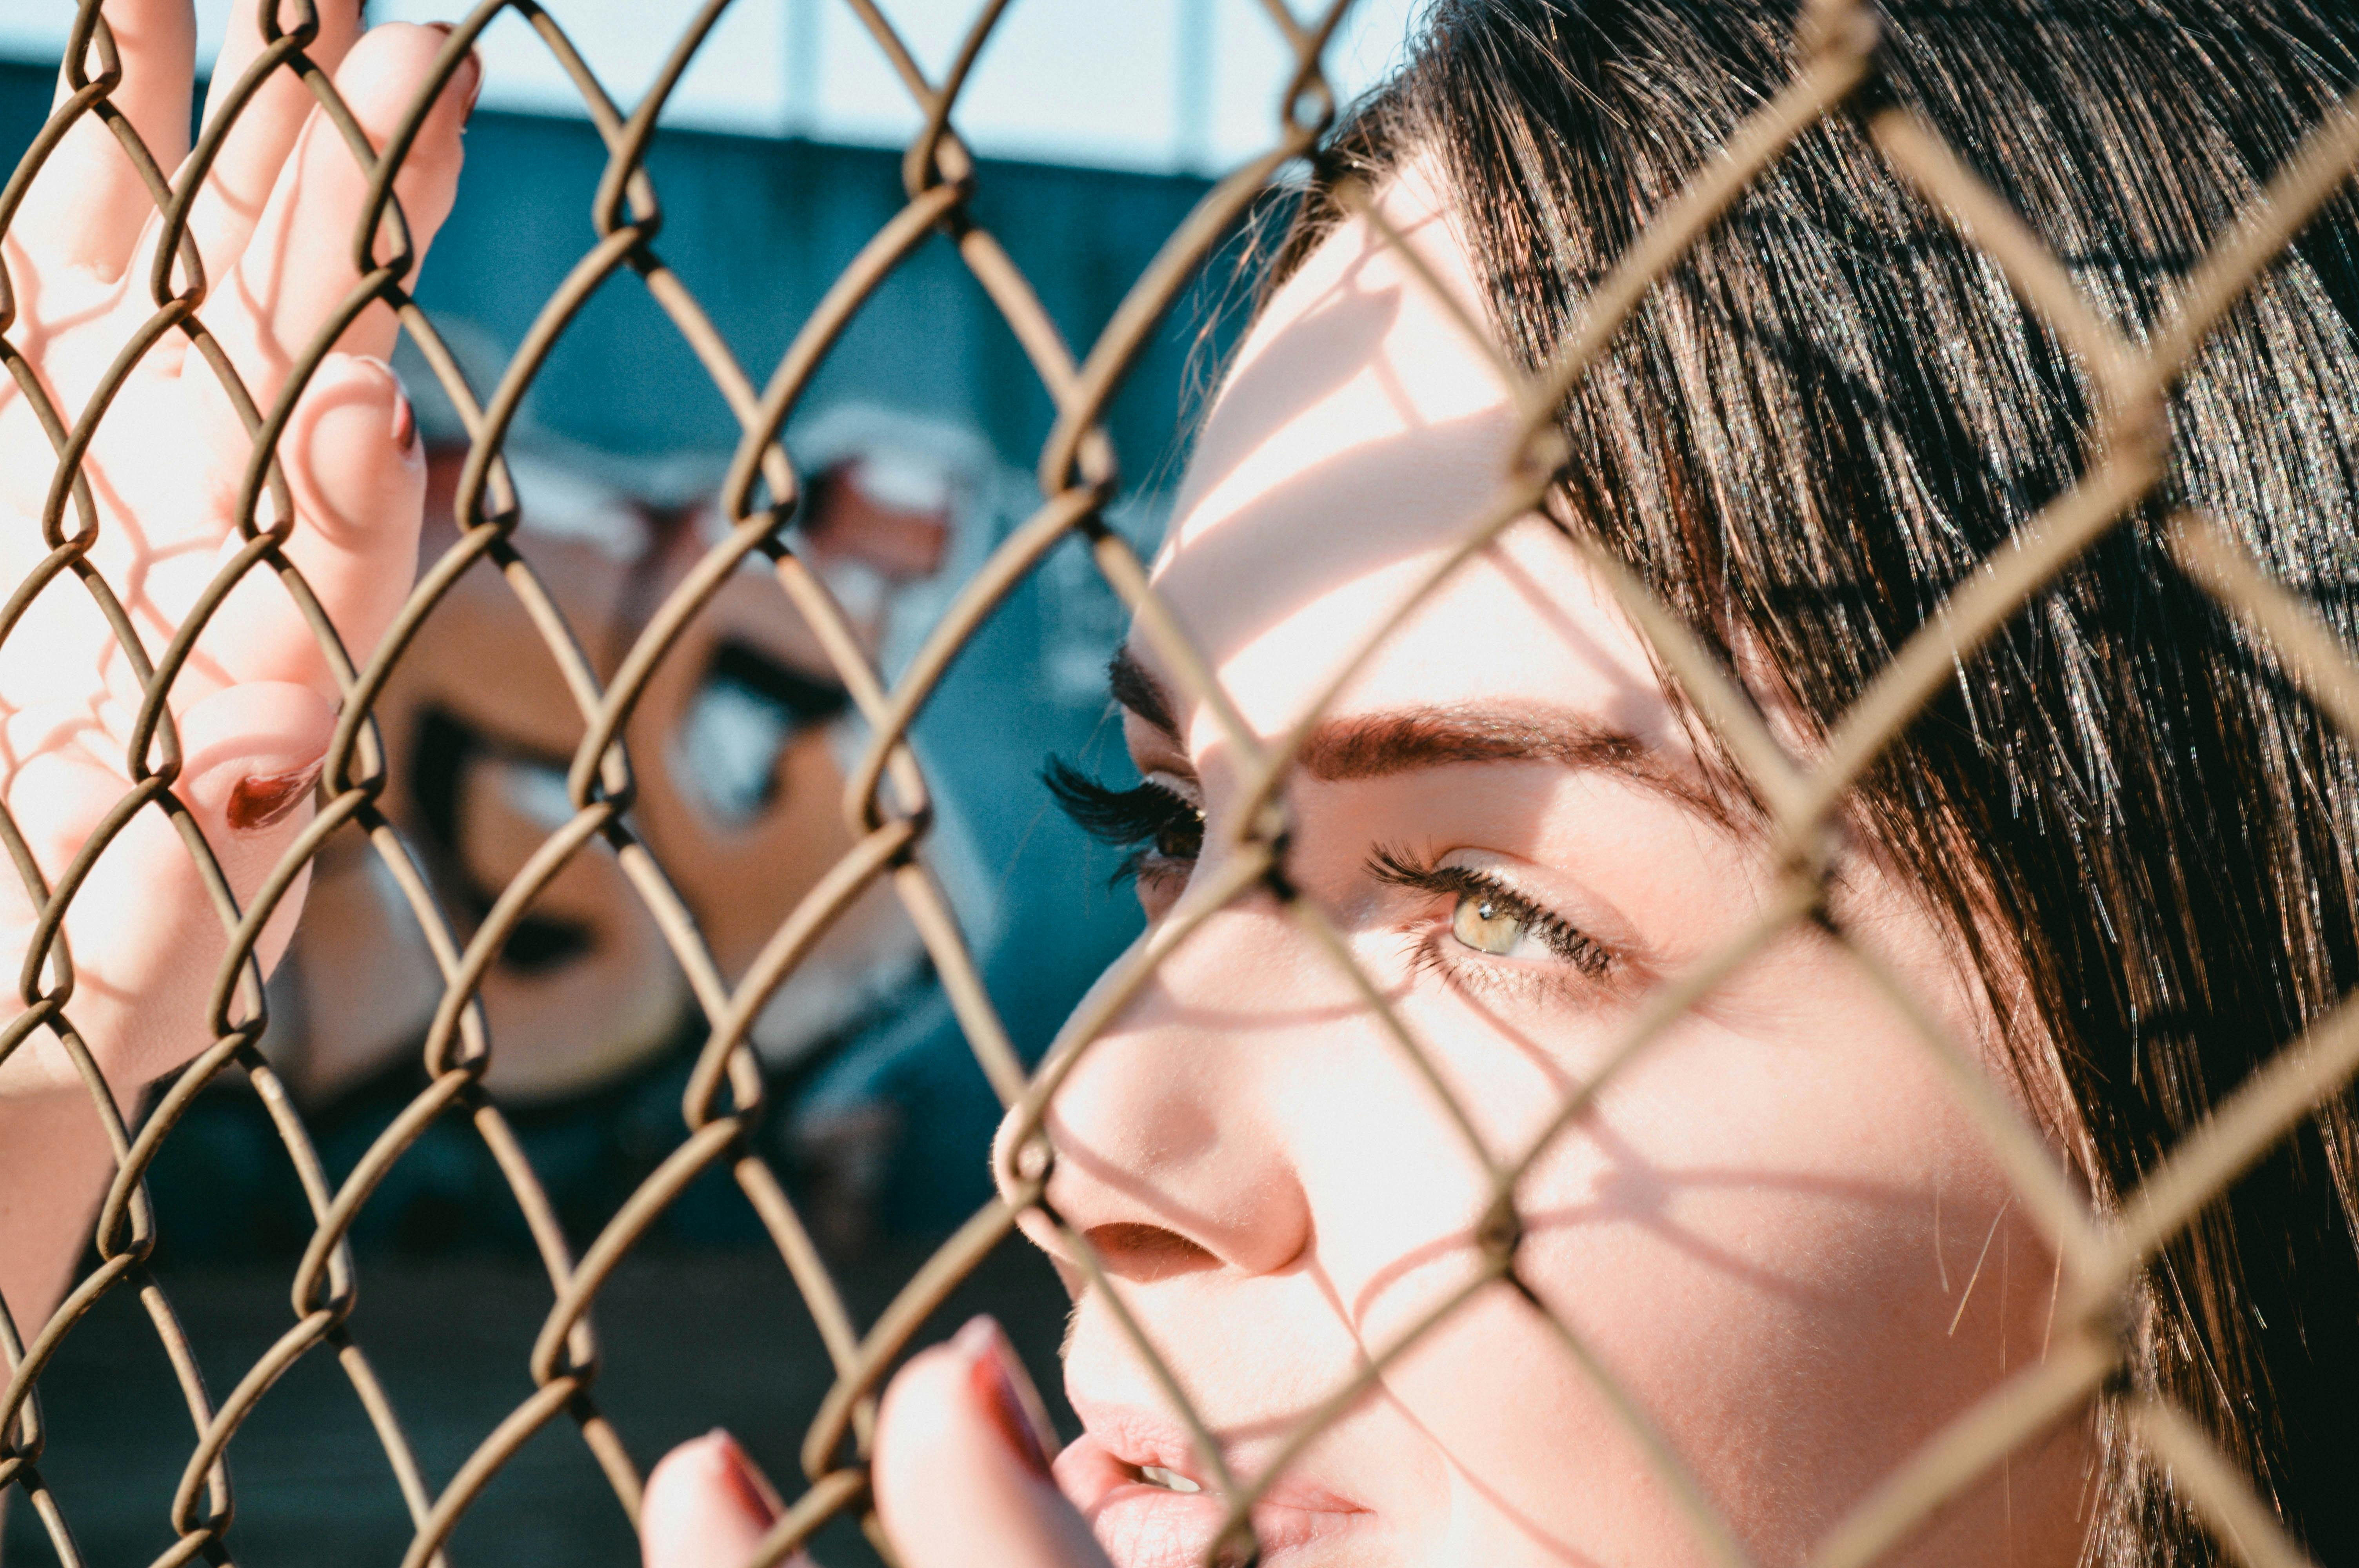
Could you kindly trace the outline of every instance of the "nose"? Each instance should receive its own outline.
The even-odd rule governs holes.
[[[1101,1035],[1081,1045],[1079,1058],[1052,1097],[1041,1123],[1054,1156],[1043,1206],[1089,1242],[1108,1273],[1136,1281],[1218,1268],[1256,1274],[1280,1271],[1303,1255],[1313,1233],[1309,1207],[1280,1116],[1288,1043],[1344,1015],[1336,979],[1318,974],[1320,958],[1284,914],[1266,898],[1228,907],[1207,917],[1171,952]],[[1052,1256],[1070,1264],[1072,1249],[1037,1208],[1025,1216],[1024,1229]],[[1006,1173],[1013,1116],[1003,1126],[995,1168]],[[1086,998],[1075,1018],[1093,1011]],[[1122,965],[1099,984],[1114,983]]]

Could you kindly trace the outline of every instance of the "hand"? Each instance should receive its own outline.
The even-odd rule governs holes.
[[[158,315],[150,275],[161,223],[155,200],[112,131],[87,114],[51,154],[0,243],[16,310],[0,332],[22,357],[0,383],[0,596],[49,558],[41,519],[59,462],[29,378],[71,428],[122,351]],[[266,416],[307,346],[357,286],[352,246],[368,181],[304,83],[282,69],[244,106],[192,209],[190,226],[209,287],[198,313]],[[83,463],[91,514],[70,499],[56,531],[70,539],[96,529],[85,563],[116,595],[150,662],[158,659],[222,567],[245,544],[234,526],[237,492],[254,445],[206,356],[175,328],[160,336],[114,395]],[[277,575],[264,563],[243,580],[205,628],[168,700],[183,758],[171,791],[204,835],[243,910],[310,816],[310,789],[335,722],[340,693],[329,664]],[[412,584],[425,475],[409,411],[388,365],[397,319],[375,302],[353,321],[303,390],[278,449],[299,515],[285,547],[358,664],[365,660]],[[228,943],[197,865],[160,803],[143,806],[91,868],[64,920],[75,979],[65,1011],[120,1098],[211,1044],[206,999]],[[0,642],[0,793],[50,888],[133,785],[129,754],[142,685],[89,587],[69,569],[52,579]],[[123,73],[111,99],[168,176],[187,157],[195,27],[190,0],[105,0]],[[306,49],[379,147],[400,122],[448,31],[393,25],[362,32],[358,0],[317,0],[319,36]],[[419,254],[451,206],[478,65],[466,60],[446,86],[395,186]],[[46,1029],[0,1062],[0,1099],[79,1086],[70,1057]],[[38,910],[15,873],[0,869],[0,967],[20,971]],[[255,6],[243,5],[213,73],[208,123],[264,45]],[[257,952],[266,966],[283,947],[300,903],[299,883],[278,906]],[[315,0],[266,0],[292,30]],[[255,522],[266,530],[276,516],[266,493]]]
[[[979,1318],[951,1342],[915,1357],[892,1381],[880,1412],[872,1473],[877,1509],[903,1568],[1108,1568],[1106,1557],[1050,1474],[1047,1438],[1023,1371],[995,1325]],[[777,1498],[733,1439],[719,1432],[675,1449],[650,1476],[640,1516],[645,1568],[738,1568],[749,1560],[780,1511]],[[788,1567],[811,1568],[799,1555]]]

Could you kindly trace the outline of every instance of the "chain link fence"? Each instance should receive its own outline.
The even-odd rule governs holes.
[[[1199,1422],[1200,1454],[1227,1504],[1226,1550],[1250,1555],[1249,1509],[1282,1472],[1415,1346],[1486,1292],[1515,1292],[1544,1315],[1681,1504],[1706,1556],[1741,1563],[1738,1538],[1636,1400],[1519,1272],[1518,1180],[1577,1124],[1610,1081],[1710,989],[1789,928],[1821,915],[1832,832],[1848,791],[1992,632],[2105,535],[2158,485],[2169,443],[2166,399],[2206,337],[2359,164],[2359,111],[2320,122],[2244,219],[2186,276],[2168,319],[2135,343],[2079,291],[2067,266],[1910,111],[1876,95],[1878,17],[1858,0],[1811,0],[1802,12],[1790,81],[1639,234],[1537,377],[1498,361],[1516,388],[1526,432],[1495,501],[1393,623],[1543,500],[1565,460],[1552,422],[1567,394],[1701,232],[1799,138],[1827,116],[1855,113],[1888,164],[1975,246],[2087,369],[2104,411],[2082,477],[1966,580],[1804,760],[1777,741],[1694,636],[1625,571],[1599,557],[1617,600],[1739,763],[1788,867],[1778,896],[1757,922],[1704,963],[1664,981],[1539,1138],[1503,1155],[1471,1133],[1474,1120],[1349,944],[1284,875],[1284,792],[1305,730],[1274,741],[1253,734],[1105,516],[1119,493],[1102,416],[1152,332],[1237,227],[1319,143],[1336,106],[1320,70],[1344,3],[1307,17],[1266,0],[1297,64],[1266,153],[1219,181],[1143,273],[1093,343],[1070,344],[972,210],[978,162],[960,141],[953,111],[1007,0],[986,0],[946,72],[931,80],[871,0],[843,0],[895,69],[925,121],[902,165],[907,198],[758,380],[710,326],[692,291],[665,265],[660,197],[641,167],[668,97],[703,46],[727,0],[710,0],[671,38],[654,86],[635,108],[615,104],[568,40],[560,7],[485,0],[443,42],[419,96],[380,148],[308,54],[321,21],[311,0],[266,6],[266,42],[177,172],[160,168],[111,98],[123,77],[98,0],[83,0],[66,66],[68,92],[0,196],[0,236],[70,132],[103,124],[140,169],[162,236],[140,286],[153,309],[81,402],[61,401],[22,342],[24,294],[0,267],[0,354],[55,453],[42,480],[44,543],[0,613],[0,639],[24,636],[38,594],[81,591],[114,629],[133,709],[122,793],[63,870],[43,871],[36,835],[0,811],[34,918],[1,1055],[41,1036],[61,1044],[85,1085],[118,1171],[92,1231],[97,1262],[44,1322],[1,1317],[0,1476],[38,1517],[61,1563],[80,1563],[66,1510],[43,1481],[43,1368],[109,1292],[139,1295],[177,1371],[193,1438],[159,1565],[235,1554],[229,1464],[242,1424],[288,1368],[332,1357],[351,1380],[417,1530],[404,1568],[440,1563],[470,1503],[536,1433],[571,1422],[634,1514],[643,1478],[622,1433],[600,1408],[593,1325],[601,1288],[671,1200],[709,1172],[725,1172],[760,1217],[827,1348],[834,1386],[810,1416],[802,1476],[758,1561],[779,1562],[836,1517],[864,1510],[864,1456],[883,1379],[955,1286],[1038,1205],[1056,1155],[1045,1126],[1054,1098],[1094,1043],[1208,914],[1241,896],[1272,896],[1349,978],[1491,1173],[1493,1203],[1477,1238],[1482,1264],[1300,1421],[1264,1474],[1235,1477]],[[928,870],[929,782],[906,736],[973,631],[1059,544],[1076,536],[1186,696],[1220,714],[1247,776],[1240,842],[1089,1000],[1047,1060],[1029,1067],[1009,1045],[941,887]],[[1058,412],[1037,467],[1041,495],[888,687],[848,614],[797,550],[801,480],[779,438],[816,371],[864,299],[933,236],[946,235],[1028,356]],[[977,1213],[867,1324],[855,1321],[779,1177],[748,1130],[766,1108],[748,1032],[770,995],[865,891],[888,884],[921,937],[981,1068],[1010,1110],[998,1174],[1004,1196]],[[852,843],[730,984],[636,826],[634,761],[620,741],[636,706],[722,587],[756,564],[814,632],[872,735],[842,806]],[[1878,1562],[1950,1497],[2110,1382],[2127,1356],[2120,1306],[2159,1249],[2359,1066],[2359,1030],[2343,1011],[2274,1057],[2120,1203],[2096,1212],[1973,1056],[1842,931],[1952,1084],[2061,1263],[2052,1343],[1890,1471],[1816,1548],[1816,1568]],[[518,508],[502,442],[551,349],[593,292],[625,274],[662,306],[739,421],[743,434],[721,491],[727,526],[603,679],[513,536]],[[496,1046],[475,996],[538,894],[593,844],[609,848],[688,979],[708,1029],[681,1108],[681,1141],[577,1256],[484,1079]],[[528,22],[576,84],[612,156],[591,213],[595,238],[495,385],[473,385],[409,294],[419,258],[394,181],[473,39],[505,10]],[[485,1141],[529,1219],[555,1300],[530,1357],[536,1390],[439,1486],[422,1473],[364,1346],[347,1328],[359,1287],[346,1234],[388,1171],[430,1122],[462,1119]],[[476,920],[454,918],[382,807],[389,762],[370,719],[390,676],[466,574],[497,575],[570,686],[585,732],[565,780],[571,813]],[[397,311],[472,434],[456,502],[459,536],[415,585],[375,650],[346,649],[288,548],[297,509],[274,447],[336,338],[366,307]],[[259,951],[306,865],[336,835],[364,837],[403,892],[444,981],[423,1050],[429,1087],[333,1185],[259,1047],[266,1021]],[[190,216],[210,164],[264,83],[297,77],[339,133],[369,197],[351,241],[358,282],[266,389],[249,390],[208,323],[209,281]],[[199,1090],[241,1070],[262,1098],[309,1192],[317,1227],[290,1281],[294,1316],[269,1352],[225,1391],[209,1387],[150,1267],[157,1238],[142,1179]],[[317,816],[243,906],[174,784],[187,763],[170,697],[215,618],[246,612],[266,588],[299,611],[334,672],[341,715],[317,785]],[[119,1114],[81,1024],[65,914],[103,849],[142,820],[164,818],[201,869],[230,952],[211,982],[210,1017],[158,1024],[212,1042],[133,1120]],[[118,395],[146,355],[201,355],[252,437],[234,536],[178,626],[145,625],[106,549],[111,505],[83,460],[108,422],[141,416]],[[2171,546],[2193,579],[2263,635],[2288,680],[2359,737],[2359,681],[2344,650],[2226,531],[2200,516],[2180,517]],[[2147,1449],[2233,1557],[2259,1568],[2294,1568],[2302,1552],[2188,1412],[2151,1395],[2129,1396],[2127,1416]],[[1085,1235],[1063,1231],[1093,1290],[1114,1291]],[[1181,1384],[1125,1315],[1137,1355],[1169,1391]]]

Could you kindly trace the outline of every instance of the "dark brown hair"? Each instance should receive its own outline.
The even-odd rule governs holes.
[[[2161,525],[2181,506],[2211,514],[2358,645],[2359,277],[2348,196],[2326,209],[2211,342],[2173,397],[2174,462],[2164,488],[1972,657],[1860,788],[1854,825],[1950,915],[2033,1078],[2065,1086],[2059,1129],[2102,1205],[2130,1189],[2252,1071],[2359,983],[2359,773],[2351,747],[2165,551]],[[1810,725],[1826,728],[1953,588],[2082,470],[2097,414],[2084,373],[1984,261],[1878,159],[1856,122],[1841,116],[1806,135],[1654,291],[1563,408],[1565,508],[1722,654],[1757,649]],[[2310,125],[2359,82],[2359,14],[2327,0],[1928,0],[1886,7],[1880,91],[1917,109],[2019,211],[2133,340]],[[1338,125],[1277,263],[1278,276],[1337,221],[1341,181],[1380,178],[1410,155],[1436,160],[1503,343],[1536,370],[1640,226],[1795,70],[1793,5],[1743,0],[1438,0],[1404,70]],[[2321,1563],[2359,1563],[2359,1277],[2348,1096],[2325,1105],[2174,1240],[2148,1274],[2131,1330],[2130,1386],[2163,1389],[2211,1430]],[[2220,1552],[2123,1433],[2105,1400],[2091,1563],[2212,1563]]]

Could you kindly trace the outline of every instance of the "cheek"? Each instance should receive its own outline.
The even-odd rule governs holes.
[[[1904,1027],[1865,1005],[1845,1007],[1831,976],[1808,976],[1820,999],[1806,1018],[1749,1032],[1692,1020],[1648,1051],[1524,1181],[1518,1276],[1661,1434],[1758,1558],[1797,1558],[1906,1455],[2008,1374],[2038,1358],[2055,1279],[2052,1259],[2009,1206],[2005,1184]],[[1508,1286],[1495,1285],[1426,1336],[1386,1384],[1458,1477],[1450,1509],[1470,1552],[1574,1551],[1603,1561],[1685,1562],[1692,1535],[1625,1422],[1560,1331]],[[1482,1211],[1487,1184],[1424,1090],[1405,1073],[1397,1091],[1358,1095],[1331,1147],[1356,1168],[1315,1195],[1321,1247],[1369,1350],[1379,1354],[1478,1272],[1470,1221]],[[1468,1040],[1462,1020],[1448,1062],[1503,1160],[1545,1122],[1578,1064],[1544,1064],[1502,1042]],[[1348,1157],[1344,1121],[1356,1124],[1359,1155]],[[1999,1506],[2032,1512],[2027,1488]]]

